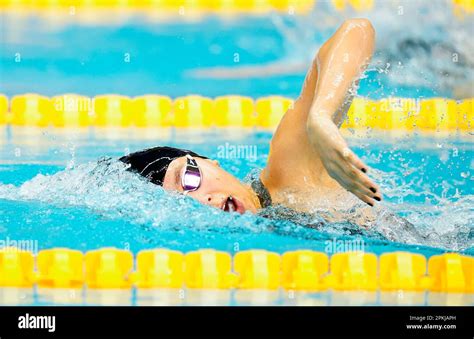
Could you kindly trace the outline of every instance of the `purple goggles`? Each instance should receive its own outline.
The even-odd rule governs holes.
[[[184,193],[195,191],[200,187],[202,179],[202,175],[199,167],[195,159],[187,153],[186,157],[187,161],[186,167],[181,179],[181,183]]]

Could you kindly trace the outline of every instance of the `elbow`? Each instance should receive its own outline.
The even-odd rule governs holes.
[[[343,21],[345,22],[341,25],[347,30],[352,30],[356,29],[361,31],[365,34],[367,34],[372,38],[374,38],[375,34],[375,30],[372,24],[369,19],[363,18],[352,18],[354,19],[350,19]]]

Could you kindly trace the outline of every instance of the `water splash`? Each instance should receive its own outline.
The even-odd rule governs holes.
[[[328,223],[319,214],[304,214],[280,207],[271,207],[256,215],[247,214],[241,215],[226,213],[211,207],[202,205],[189,197],[167,192],[136,175],[127,171],[124,164],[109,158],[104,158],[97,162],[92,162],[65,169],[52,175],[39,175],[19,186],[9,185],[0,185],[0,199],[19,201],[39,201],[57,206],[73,206],[84,207],[103,218],[126,220],[134,224],[143,225],[164,231],[175,231],[179,233],[189,229],[205,233],[246,234],[271,233],[303,239],[320,240],[332,237],[364,237],[375,243],[384,242],[386,238],[400,242],[459,250],[471,247],[473,237],[465,218],[472,224],[472,209],[466,209],[465,204],[472,206],[472,196],[457,201],[458,207],[455,211],[460,223],[454,223],[448,228],[442,223],[446,214],[452,215],[453,211],[441,202],[435,209],[438,213],[434,213],[430,206],[413,211],[413,206],[392,205],[397,212],[407,214],[410,221],[416,225],[417,230],[430,229],[431,235],[424,240],[413,236],[415,230],[407,230],[406,225],[400,218],[384,209],[380,209],[376,227],[366,229],[348,221]],[[385,183],[390,174],[381,172],[382,179]],[[434,220],[434,228],[427,227]],[[409,190],[406,194],[410,194],[415,191]],[[397,193],[394,188],[391,193]]]
[[[472,35],[472,23],[468,16],[456,16],[451,3],[441,0],[427,2],[403,0],[404,1],[377,1],[371,11],[357,12],[349,9],[342,12],[336,11],[328,2],[318,3],[311,15],[304,17],[283,17],[275,15],[271,20],[284,40],[284,52],[279,63],[310,64],[315,52],[345,19],[356,17],[367,17],[376,29],[376,48],[372,62],[367,70],[382,74],[383,78],[376,77],[376,87],[384,87],[384,83],[388,79],[392,91],[397,92],[400,86],[423,88],[429,88],[437,95],[453,96],[463,98],[474,96],[472,85],[473,77],[474,59],[471,52],[474,47],[474,43],[470,36]],[[369,90],[373,96],[383,90],[379,88]],[[387,93],[394,95],[398,93]]]
[[[424,181],[417,178],[411,179],[405,182],[401,181],[400,177],[394,176],[394,172],[390,173],[378,172],[378,176],[384,190],[388,195],[391,201],[386,203],[388,207],[399,215],[401,215],[411,223],[415,225],[417,229],[429,243],[454,250],[460,250],[474,246],[474,195],[469,194],[462,196],[455,194],[450,197],[443,197],[446,191],[440,196],[435,193],[428,187]]]

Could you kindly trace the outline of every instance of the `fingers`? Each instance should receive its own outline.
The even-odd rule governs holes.
[[[369,190],[372,196],[376,197],[381,200],[380,188],[365,174],[356,170],[353,170],[349,169],[349,174],[354,180],[356,182],[367,190]]]
[[[367,189],[371,191],[372,194],[368,194],[375,197],[377,201],[381,201],[381,196],[379,187],[370,179],[366,173],[367,171],[367,166],[351,151],[347,149],[348,151],[344,152],[345,154],[344,159],[346,160],[341,166],[346,175],[348,175],[353,180]]]
[[[339,168],[337,170],[333,172],[333,176],[332,177],[344,188],[348,191],[354,194],[356,194],[357,193],[359,198],[363,198],[361,197],[365,195],[360,192],[357,192],[356,187],[353,180],[348,176]]]
[[[373,208],[375,204],[375,200],[379,201],[379,197],[374,195],[371,190],[361,185],[355,181],[349,176],[343,172],[339,172],[339,181],[343,187]]]
[[[365,202],[370,206],[374,206],[376,200],[381,202],[382,198],[379,187],[363,172],[360,169],[368,167],[356,156],[346,155],[343,160],[335,163],[337,169],[335,172],[337,178],[336,179],[344,188],[354,194],[361,200]],[[360,166],[354,166],[354,163],[358,164]],[[354,161],[349,161],[348,159],[352,159]]]
[[[371,191],[364,187],[358,184],[354,184],[353,192],[357,197],[371,206],[374,206],[376,200],[377,201],[381,201],[381,198],[378,196],[373,194]]]
[[[377,193],[372,192],[371,190],[364,186],[359,183],[355,182],[354,183],[354,189],[358,191],[362,194],[366,195],[371,198],[377,201],[382,201],[381,196],[379,191],[377,191]]]
[[[343,152],[344,158],[351,164],[355,167],[360,170],[364,173],[367,173],[368,169],[364,162],[352,151],[348,148],[346,148]]]
[[[354,191],[350,193],[352,193],[358,197],[361,200],[366,203],[370,206],[373,207],[375,204],[374,200],[368,196],[360,193],[359,191]]]

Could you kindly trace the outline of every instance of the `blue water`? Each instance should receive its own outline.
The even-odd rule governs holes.
[[[178,145],[218,159],[222,167],[242,180],[251,169],[264,167],[271,133],[264,132],[235,131],[235,135],[217,131],[197,132],[175,132],[165,137],[148,140],[135,136],[105,137],[105,131],[70,136],[50,130],[39,135],[35,132],[29,133],[17,128],[10,130],[4,135],[0,169],[0,238],[36,240],[39,249],[59,246],[87,250],[108,246],[129,249],[135,253],[142,249],[164,247],[185,251],[203,248],[214,248],[231,252],[253,248],[262,248],[279,252],[304,248],[325,251],[328,243],[334,240],[354,240],[335,226],[314,230],[290,222],[274,221],[252,215],[233,215],[199,204],[191,199],[171,195],[133,175],[113,168],[97,167],[97,160],[103,156],[118,157],[128,152],[159,144]],[[472,171],[473,150],[470,141],[459,138],[451,139],[421,138],[404,140],[348,137],[357,154],[373,168],[374,177],[381,185],[385,200],[381,205],[409,219],[419,230],[437,234],[421,246],[385,241],[370,232],[363,236],[364,250],[377,253],[396,250],[408,250],[430,255],[444,252],[449,249],[473,254],[473,223],[472,202],[473,198]],[[258,155],[256,160],[219,158],[219,148],[227,142],[236,145],[255,145]],[[441,240],[447,237],[452,241],[447,245]]]
[[[173,97],[195,93],[213,97],[226,94],[239,94],[254,97],[277,94],[293,97],[298,96],[306,69],[319,46],[332,34],[343,19],[356,16],[354,12],[338,13],[333,11],[327,3],[321,2],[316,10],[308,16],[282,16],[274,14],[226,20],[216,16],[208,16],[192,21],[185,17],[174,20],[151,19],[142,15],[127,16],[98,14],[95,22],[85,24],[80,9],[74,17],[65,12],[45,12],[41,15],[6,12],[0,13],[2,24],[2,47],[0,51],[0,92],[10,96],[26,92],[34,92],[50,96],[70,92],[92,96],[107,93],[116,93],[133,96],[151,93],[167,94]],[[360,86],[359,94],[375,98],[391,96],[409,96],[413,97],[450,96],[469,86],[472,80],[472,65],[469,60],[470,47],[467,43],[471,29],[469,22],[455,19],[444,0],[429,2],[402,1],[405,9],[404,17],[397,14],[397,8],[386,2],[379,3],[374,11],[362,14],[371,19],[377,32],[377,46],[374,60]],[[230,69],[247,66],[298,64],[303,69],[285,74],[244,78],[217,79],[210,77],[195,77],[193,71],[218,67]],[[450,62],[453,50],[458,54],[459,62]],[[421,7],[426,12],[422,18],[417,14]],[[432,46],[427,52],[425,45]]]

